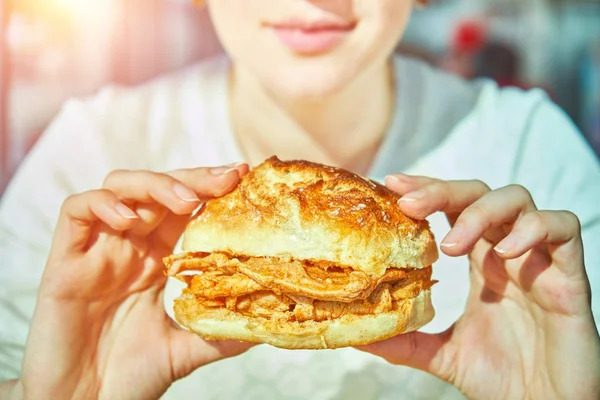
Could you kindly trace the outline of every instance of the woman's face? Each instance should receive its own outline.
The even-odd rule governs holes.
[[[413,0],[207,0],[211,16],[223,45],[237,67],[253,75],[263,87],[279,97],[290,99],[310,98],[333,95],[355,80],[358,76],[371,68],[378,68],[383,65],[403,33],[411,12]]]

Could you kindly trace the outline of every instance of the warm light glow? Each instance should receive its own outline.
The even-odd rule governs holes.
[[[46,41],[60,41],[72,39],[82,24],[87,24],[98,25],[94,22],[106,21],[111,16],[114,11],[114,0],[103,0],[99,1],[81,0],[13,0],[11,10],[14,17],[13,22],[17,20],[22,21],[33,29],[39,31],[43,29]]]
[[[94,1],[84,0],[48,0],[49,3],[54,3],[54,6],[61,10],[66,14],[83,14],[91,12],[100,8],[98,2]]]
[[[113,4],[113,1],[108,0],[104,0],[100,2],[96,1],[82,0],[13,0],[12,7],[13,12],[30,16],[35,18],[48,19],[70,19],[80,17],[84,14],[88,15],[105,10]]]

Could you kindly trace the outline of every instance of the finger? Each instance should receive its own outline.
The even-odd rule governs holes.
[[[124,231],[132,228],[139,218],[132,210],[120,201],[116,195],[108,190],[97,190],[86,192],[67,198],[62,207],[57,224],[53,248],[59,255],[70,251],[83,249],[87,243],[94,222],[101,221],[117,231]]]
[[[417,190],[422,187],[433,182],[437,181],[436,179],[427,177],[410,175],[400,174],[395,174],[386,176],[385,183],[388,188],[401,195],[404,195],[410,192]]]
[[[439,245],[445,253],[452,256],[456,256],[468,254],[477,241],[493,228],[501,228],[505,224],[514,222],[521,214],[536,210],[536,208],[530,193],[520,185],[511,185],[489,192],[471,204],[465,202],[461,204],[455,204],[455,211],[467,206],[460,214],[451,230]]]
[[[234,168],[238,171],[240,178],[244,177],[250,170],[250,168],[248,164],[244,162],[237,162],[239,163],[234,163],[228,166],[229,167]]]
[[[503,258],[508,259],[512,259],[520,257],[536,246],[542,243],[557,245],[572,243],[574,245],[573,249],[581,256],[581,227],[579,219],[573,213],[566,211],[533,211],[525,213],[515,224],[512,231],[499,243],[494,248],[497,253]],[[569,260],[573,261],[572,252]],[[576,264],[572,262],[568,264]]]
[[[491,190],[484,182],[476,180],[464,181],[443,181],[419,177],[411,184],[413,189],[409,192],[404,194],[399,201],[399,206],[404,213],[409,216],[418,219],[423,219],[436,212],[443,212],[451,216],[462,211]]]
[[[158,203],[150,204],[143,204],[137,203],[134,208],[136,213],[140,216],[140,223],[136,224],[128,233],[135,236],[145,236],[154,231],[158,225],[163,224],[170,212],[168,208]],[[189,212],[182,215],[178,215],[177,217],[187,220]]]
[[[168,174],[194,190],[200,197],[204,198],[219,197],[228,193],[236,187],[239,179],[245,176],[249,171],[249,166],[245,163],[238,163],[231,166],[225,166],[209,168],[204,168],[184,169],[173,171]]]
[[[227,166],[211,168],[202,168],[179,170],[168,173],[172,177],[185,184],[201,195],[201,200],[205,200],[210,197],[217,197],[226,194],[235,188],[239,182],[239,180],[249,172],[249,168],[247,164],[239,163],[232,166]],[[168,214],[164,208],[158,207],[155,205],[136,205],[136,211],[145,223],[139,224],[132,231],[134,234],[145,235],[153,231],[160,225],[160,229],[157,233],[163,243],[172,248],[176,243],[178,236],[173,234],[175,232],[180,233],[189,221],[186,215],[179,218],[171,218],[165,222],[164,219]],[[217,179],[217,186],[206,186],[207,179],[202,176],[207,172],[211,173],[210,179]],[[212,189],[212,193],[208,192]]]
[[[133,171],[117,170],[110,173],[107,177],[103,185],[104,188],[113,192],[123,201],[134,205],[138,203],[147,204],[159,204],[165,207],[174,213],[180,215],[190,213],[198,206],[201,200],[197,194],[191,189],[174,178],[166,174],[157,173],[148,171]]]
[[[194,333],[176,328],[172,328],[172,339],[173,346],[172,350],[174,363],[173,367],[173,371],[177,379],[183,378],[191,373],[200,367],[219,360],[235,356],[240,354],[257,345],[254,343],[242,342],[230,340],[214,341],[210,341],[206,340]]]
[[[179,170],[164,174],[147,171],[125,171],[121,170],[111,172],[105,181],[104,187],[114,192],[122,199],[133,202],[150,204],[157,203],[164,206],[172,212],[178,215],[190,214],[204,199],[222,195],[231,190],[237,184],[240,175],[237,168],[227,167],[218,167],[216,168],[200,168],[184,170]]]
[[[441,354],[441,350],[447,340],[447,334],[428,334],[420,332],[410,332],[379,342],[364,346],[357,347],[357,349],[376,355],[395,365],[402,365],[421,370],[442,378],[442,367],[440,364]]]

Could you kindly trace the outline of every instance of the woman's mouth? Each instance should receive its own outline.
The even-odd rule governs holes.
[[[291,22],[280,24],[273,24],[269,25],[281,42],[292,51],[299,54],[308,55],[316,55],[328,52],[340,44],[355,28],[357,24],[348,24],[324,21],[318,21],[309,23],[303,22]]]

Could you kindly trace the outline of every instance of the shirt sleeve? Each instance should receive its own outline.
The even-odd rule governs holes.
[[[50,247],[56,220],[62,203],[68,196],[100,185],[109,165],[103,146],[103,140],[84,102],[71,101],[66,104],[23,163],[8,187],[0,203],[0,381],[19,377],[28,328],[35,304],[37,291]]]
[[[561,109],[545,98],[536,105],[525,131],[513,171],[514,181],[522,185],[530,190],[539,209],[568,210],[575,213],[581,221],[585,263],[593,294],[592,305],[596,323],[600,323],[600,165],[596,156],[576,127]]]

